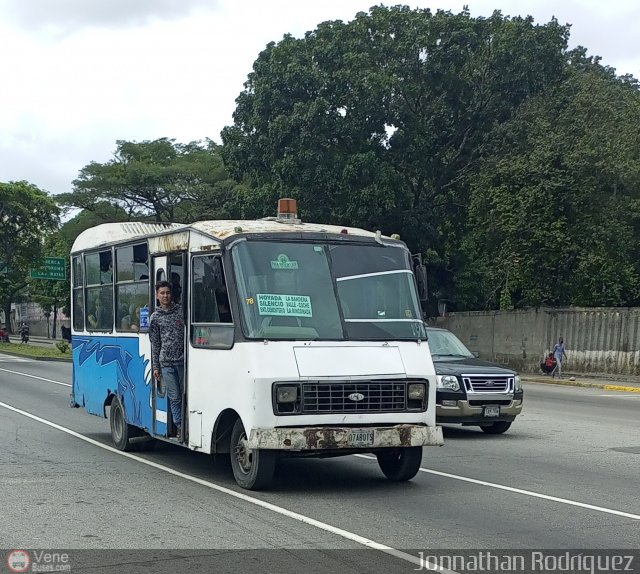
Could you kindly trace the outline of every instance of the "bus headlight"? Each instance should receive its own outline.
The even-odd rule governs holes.
[[[275,415],[291,415],[301,413],[301,401],[302,397],[301,392],[300,385],[293,382],[283,382],[281,383],[275,383],[272,392],[273,411]]]
[[[522,390],[522,386],[521,377],[520,375],[515,375],[514,382],[514,390],[516,391],[520,391]]]
[[[445,390],[449,390],[456,391],[460,390],[460,386],[458,380],[456,376],[448,375],[437,375],[437,388]]]
[[[408,385],[408,400],[418,400],[422,401],[425,396],[425,385],[421,383],[413,383]]]
[[[276,394],[276,399],[278,403],[292,403],[296,402],[298,394],[298,386],[278,386]]]

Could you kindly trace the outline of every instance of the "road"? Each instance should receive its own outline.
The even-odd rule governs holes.
[[[0,356],[0,461],[3,500],[0,533],[4,548],[149,549],[333,549],[382,548],[375,565],[383,568],[394,549],[412,552],[429,549],[541,548],[546,549],[638,549],[640,538],[640,498],[637,494],[640,468],[640,394],[527,383],[524,413],[504,436],[486,435],[476,428],[446,427],[444,448],[426,448],[421,473],[410,483],[395,484],[385,480],[372,456],[359,456],[322,460],[291,460],[280,463],[273,490],[251,493],[236,487],[228,462],[164,443],[152,452],[126,455],[112,449],[108,421],[69,407],[71,365]]]

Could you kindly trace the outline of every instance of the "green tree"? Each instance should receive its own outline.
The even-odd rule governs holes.
[[[479,174],[474,182],[470,210],[470,232],[466,240],[467,259],[460,269],[458,288],[464,308],[497,307],[508,284],[515,306],[541,305],[628,305],[640,303],[638,284],[640,277],[640,97],[637,84],[629,77],[617,78],[613,70],[601,66],[579,50],[571,54],[569,74],[565,82],[525,104],[513,120],[502,125],[494,134],[491,151],[484,156]]]
[[[0,305],[3,310],[7,327],[11,329],[10,319],[11,305],[28,284],[29,270],[41,264],[43,253],[43,244],[45,237],[56,229],[59,221],[59,208],[48,194],[30,183],[22,181],[16,182],[0,183],[0,266]]]
[[[62,310],[66,315],[70,315],[70,261],[69,256],[70,248],[61,230],[59,230],[47,236],[44,242],[44,253],[48,256],[65,258],[66,262],[66,280],[30,279],[28,288],[29,298],[40,306],[47,320],[48,336],[57,337],[57,318],[58,310]],[[53,314],[53,323],[49,321]]]
[[[81,170],[78,178],[73,182],[74,192],[57,196],[61,204],[94,213],[102,220],[112,221],[149,219],[157,221],[181,221],[188,222],[225,213],[226,206],[237,184],[230,180],[219,153],[219,147],[211,140],[181,144],[167,138],[161,138],[153,141],[133,142],[119,140],[113,159],[105,163],[92,162]]]
[[[413,249],[424,252],[431,266],[432,286],[446,296],[452,284],[461,239],[465,232],[470,180],[475,172],[489,133],[513,116],[523,102],[563,79],[568,29],[554,21],[536,26],[531,18],[507,18],[496,12],[489,18],[472,18],[466,10],[460,13],[377,6],[348,22],[325,22],[299,40],[287,35],[278,43],[270,43],[258,57],[237,102],[233,125],[223,129],[223,155],[234,177],[249,180],[242,207],[244,217],[269,215],[278,196],[290,196],[301,200],[300,211],[305,219],[380,229],[387,233],[398,232]]]

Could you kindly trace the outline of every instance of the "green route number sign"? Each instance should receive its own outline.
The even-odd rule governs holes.
[[[64,258],[48,257],[44,257],[44,267],[36,269],[31,268],[30,275],[32,279],[59,280],[66,280],[66,261]]]

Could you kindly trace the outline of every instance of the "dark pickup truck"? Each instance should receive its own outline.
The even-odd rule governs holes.
[[[429,345],[437,377],[436,402],[436,423],[455,423],[465,425],[479,426],[487,434],[501,434],[507,431],[516,417],[522,412],[523,392],[520,376],[514,371],[494,363],[483,361],[475,357],[454,334],[445,329],[427,327]]]

